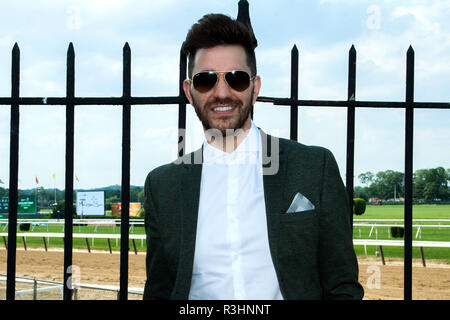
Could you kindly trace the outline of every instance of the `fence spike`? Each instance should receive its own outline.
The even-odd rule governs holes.
[[[74,47],[72,42],[70,42],[68,48],[68,55],[73,55],[74,53]]]
[[[19,81],[20,73],[20,50],[18,45],[17,42],[16,42],[12,50],[12,81],[13,85],[12,90],[12,96],[18,98],[19,94],[18,91],[19,85],[20,79]]]
[[[257,40],[254,34],[251,23],[250,19],[249,8],[249,4],[247,0],[240,0],[238,4],[238,13],[237,18],[236,20],[242,23],[248,28],[252,35],[252,41],[255,48],[257,47]]]
[[[130,97],[131,95],[131,50],[129,45],[127,41],[123,48],[123,96],[126,97]]]

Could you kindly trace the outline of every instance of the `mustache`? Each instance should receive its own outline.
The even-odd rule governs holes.
[[[236,107],[240,107],[242,106],[242,102],[238,100],[234,100],[230,98],[223,98],[225,99],[220,98],[216,98],[212,101],[207,103],[206,106],[207,109],[212,109],[210,108],[214,105],[228,105]]]

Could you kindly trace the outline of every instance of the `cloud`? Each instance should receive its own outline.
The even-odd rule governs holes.
[[[51,60],[43,60],[32,64],[26,61],[22,67],[21,84],[21,95],[26,96],[35,96],[39,97],[54,96],[64,96],[66,88],[66,62],[63,60],[53,59]]]
[[[11,35],[7,34],[8,35],[1,36],[0,39],[0,47],[11,48],[11,50],[14,43],[13,37]]]
[[[415,30],[419,30],[423,33],[431,33],[437,35],[441,33],[440,26],[441,28],[441,23],[439,22],[442,16],[447,16],[450,10],[450,4],[447,2],[441,2],[443,1],[425,5],[409,6],[410,7],[403,6],[399,6],[395,7],[392,13],[392,18],[399,18],[405,16],[410,15],[414,17],[417,25],[420,27]]]

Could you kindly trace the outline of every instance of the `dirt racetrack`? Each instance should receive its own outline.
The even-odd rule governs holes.
[[[403,299],[403,264],[401,259],[386,259],[386,265],[382,265],[381,258],[359,257],[359,270],[360,282],[366,291],[364,299],[369,300],[387,299],[392,300]],[[119,287],[120,273],[120,257],[119,253],[95,252],[90,253],[80,250],[74,250],[73,255],[74,274],[73,281],[85,284],[92,284]],[[450,264],[427,260],[425,268],[420,261],[413,261],[413,300],[450,300]],[[17,248],[16,276],[61,282],[63,281],[63,250],[52,249],[47,252],[41,249],[30,249],[26,251]],[[145,281],[145,253],[141,252],[136,255],[130,251],[129,260],[129,287],[143,289]],[[117,292],[111,291],[88,289],[80,289],[77,293],[77,299],[86,300],[106,300],[117,299]],[[37,299],[61,299],[61,292],[56,290],[38,292]],[[6,264],[7,252],[3,247],[0,251],[0,274],[6,276]],[[32,289],[32,284],[18,282],[16,284],[16,290],[27,290]],[[6,281],[0,281],[0,300],[5,299]],[[143,299],[141,294],[128,294],[128,299]],[[33,294],[29,292],[21,296],[25,299],[33,299]],[[46,284],[37,286],[41,288],[52,286]]]

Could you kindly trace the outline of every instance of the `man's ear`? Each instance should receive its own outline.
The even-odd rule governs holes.
[[[253,99],[252,103],[253,105],[255,104],[260,91],[261,85],[261,80],[260,76],[255,76],[254,81],[253,79],[254,84],[253,89]]]
[[[192,100],[191,91],[190,93],[190,88],[191,80],[189,79],[185,79],[183,83],[183,89],[187,98],[188,99],[190,104],[193,105]]]

